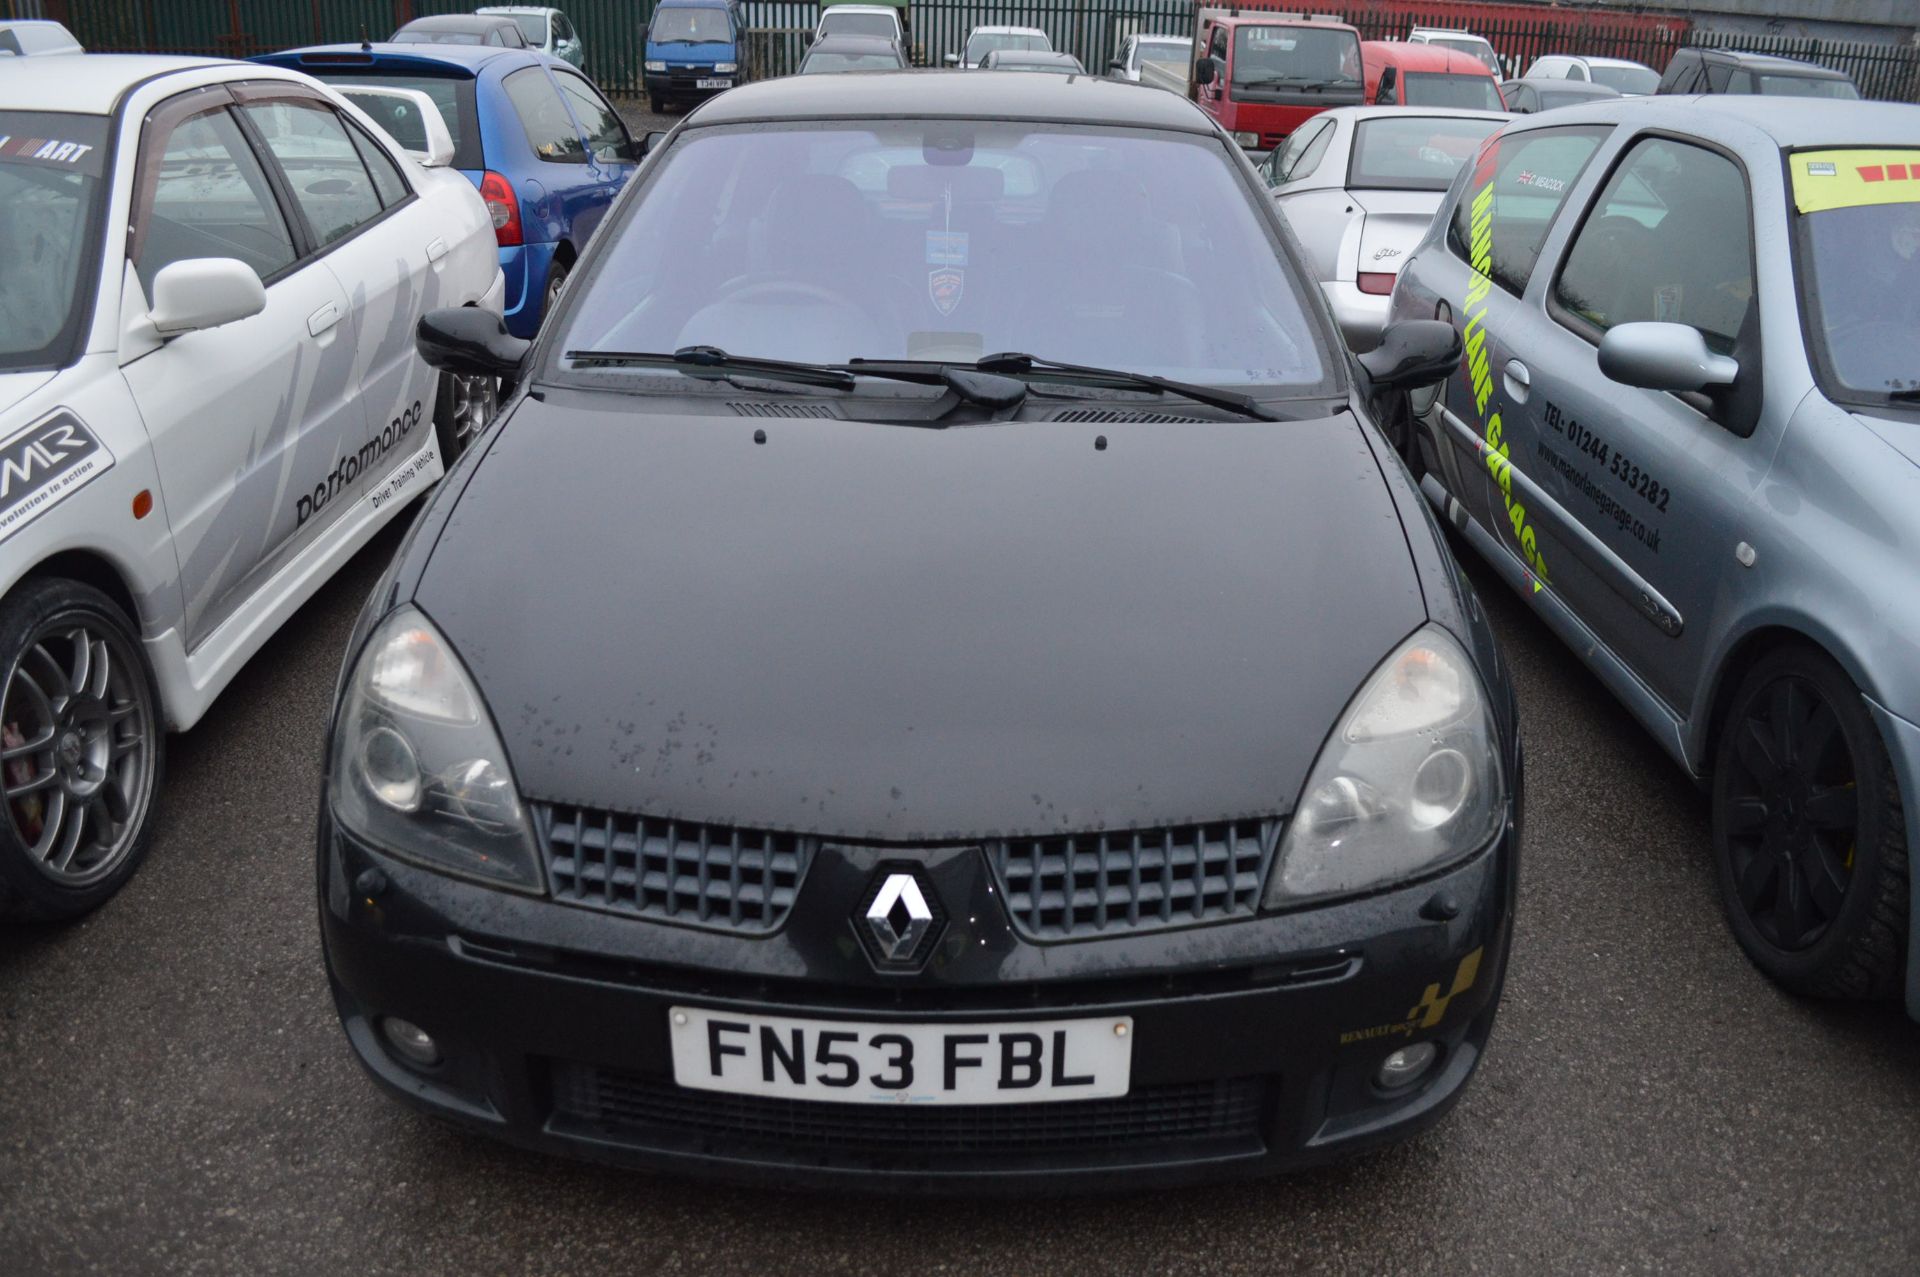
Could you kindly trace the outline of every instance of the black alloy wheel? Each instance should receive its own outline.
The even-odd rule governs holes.
[[[443,465],[449,469],[491,421],[498,407],[499,389],[497,378],[482,376],[462,376],[442,372],[434,414],[435,431]]]
[[[1884,745],[1857,688],[1840,668],[1819,652],[1793,646],[1763,656],[1740,682],[1722,726],[1713,781],[1713,821],[1716,873],[1731,928],[1753,961],[1782,986],[1813,997],[1856,998],[1883,996],[1900,986],[1908,906],[1907,863],[1902,803]]]
[[[547,275],[543,297],[543,308],[541,314],[541,322],[543,326],[557,304],[565,285],[570,269],[567,263],[557,258],[551,264]]]
[[[0,804],[0,919],[65,919],[87,912],[109,898],[133,874],[151,839],[152,811],[162,769],[163,738],[152,678],[129,621],[111,599],[86,585],[46,578],[23,583],[0,608]]]

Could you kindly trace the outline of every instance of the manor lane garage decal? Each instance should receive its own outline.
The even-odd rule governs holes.
[[[1672,491],[1575,419],[1565,415],[1557,405],[1547,401],[1542,417],[1548,427],[1566,439],[1577,451],[1599,463],[1631,493],[1645,501],[1651,513],[1666,511]],[[1660,549],[1661,531],[1650,527],[1637,516],[1637,506],[1624,505],[1590,478],[1586,470],[1550,447],[1543,438],[1536,446],[1541,459],[1591,502],[1606,517],[1657,555]]]
[[[322,482],[316,484],[312,492],[299,496],[296,507],[296,528],[326,507],[339,491],[349,487],[365,472],[405,439],[417,425],[422,415],[422,403],[417,400],[397,416],[378,434],[361,446],[358,451],[342,457]]]
[[[61,410],[0,443],[0,540],[22,528],[115,463],[107,447],[70,413]]]

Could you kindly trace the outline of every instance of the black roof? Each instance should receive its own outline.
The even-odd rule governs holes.
[[[1208,134],[1214,131],[1213,121],[1182,96],[1152,86],[1102,78],[968,70],[922,70],[842,76],[793,76],[750,83],[712,99],[688,118],[689,127],[799,119],[932,118],[1000,119],[1112,125]]]
[[[1768,54],[1729,49],[1698,49],[1705,61],[1735,65],[1755,72],[1799,75],[1817,78],[1850,79],[1845,73],[1815,63]]]

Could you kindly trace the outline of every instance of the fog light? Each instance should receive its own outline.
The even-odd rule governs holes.
[[[409,1021],[396,1017],[384,1017],[381,1022],[381,1031],[389,1045],[407,1062],[420,1068],[430,1068],[438,1065],[442,1058],[436,1041],[421,1028]]]
[[[1437,1059],[1439,1049],[1432,1043],[1419,1043],[1398,1049],[1386,1057],[1376,1075],[1376,1082],[1383,1089],[1397,1089],[1410,1085],[1426,1073]]]

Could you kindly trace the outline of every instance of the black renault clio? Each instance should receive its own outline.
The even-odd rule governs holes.
[[[1479,608],[1371,415],[1378,400],[1442,378],[1460,356],[1449,327],[1408,322],[1356,361],[1233,142],[1178,96],[1099,79],[937,74],[799,78],[738,89],[701,108],[655,150],[588,252],[547,331],[529,347],[479,311],[436,312],[421,325],[421,350],[441,368],[509,376],[511,400],[426,507],[356,630],[336,705],[318,852],[326,963],[350,1043],[378,1083],[408,1102],[519,1144],[659,1168],[766,1180],[958,1189],[1139,1185],[1292,1167],[1406,1137],[1457,1099],[1487,1044],[1508,952],[1522,781],[1513,698]]]

